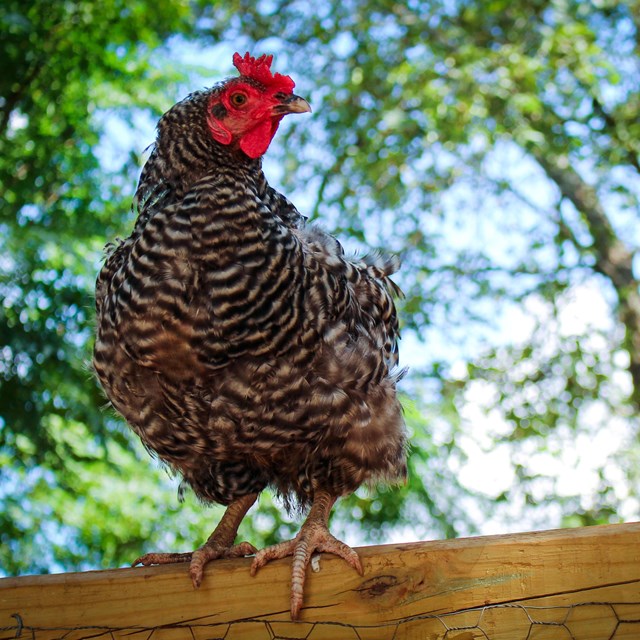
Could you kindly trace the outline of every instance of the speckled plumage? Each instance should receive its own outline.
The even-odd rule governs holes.
[[[388,277],[399,267],[397,258],[374,254],[360,259],[346,257],[338,241],[304,219],[286,198],[269,186],[262,172],[260,158],[250,158],[235,144],[221,144],[211,135],[210,113],[226,116],[215,97],[238,80],[262,90],[255,79],[234,78],[207,91],[195,92],[167,112],[159,122],[155,147],[143,170],[136,194],[137,221],[130,237],[111,246],[96,285],[97,331],[94,368],[113,406],[122,414],[147,447],[182,477],[202,500],[226,504],[269,487],[305,507],[319,490],[336,497],[351,493],[364,482],[401,479],[405,474],[405,429],[396,393],[397,321],[392,297],[398,290]]]

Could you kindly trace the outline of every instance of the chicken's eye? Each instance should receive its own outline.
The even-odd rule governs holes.
[[[247,96],[243,93],[238,92],[231,94],[230,99],[231,104],[237,107],[243,106],[247,101]]]

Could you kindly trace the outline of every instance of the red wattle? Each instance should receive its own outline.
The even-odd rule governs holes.
[[[263,155],[267,150],[278,128],[279,120],[265,120],[257,125],[243,136],[240,140],[239,145],[242,151],[248,156],[255,159]]]

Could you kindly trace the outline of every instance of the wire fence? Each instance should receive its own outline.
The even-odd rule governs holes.
[[[249,618],[225,622],[211,622],[204,619],[176,622],[155,627],[141,626],[87,626],[33,627],[17,613],[13,615],[15,625],[0,628],[0,640],[87,640],[91,639],[122,640],[237,640],[244,639],[267,640],[321,640],[325,639],[364,640],[620,640],[636,640],[640,638],[640,602],[586,602],[576,604],[556,606],[535,606],[519,604],[498,604],[437,614],[430,613],[420,614],[377,625],[358,625],[343,621],[295,622],[256,618]]]

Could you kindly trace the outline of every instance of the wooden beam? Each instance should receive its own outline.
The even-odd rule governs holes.
[[[421,638],[454,640],[564,639],[586,640],[640,638],[640,523],[626,524],[452,540],[359,548],[366,574],[361,578],[341,560],[325,554],[319,558],[319,571],[308,576],[302,622],[291,623],[288,610],[289,561],[277,561],[263,568],[254,579],[249,576],[250,559],[213,561],[207,568],[201,589],[193,590],[184,565],[180,565],[0,579],[0,639],[19,637],[40,640],[92,638],[158,640],[185,640],[287,638],[376,640]]]

